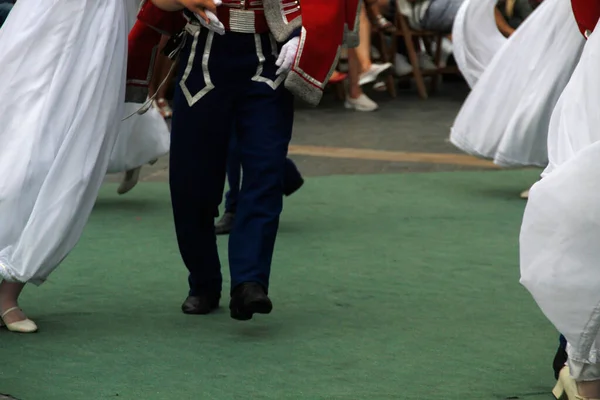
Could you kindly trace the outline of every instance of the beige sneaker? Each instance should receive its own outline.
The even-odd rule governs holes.
[[[358,98],[354,99],[347,97],[345,104],[345,108],[349,109],[353,109],[357,111],[368,112],[374,111],[378,109],[378,105],[376,103],[363,93]]]
[[[404,76],[412,73],[413,72],[413,68],[412,66],[406,57],[402,55],[397,53],[395,56],[395,60],[394,71],[397,76]]]
[[[434,70],[438,69],[437,68],[432,58],[426,53],[420,53],[419,56],[419,64],[421,69],[425,71]]]
[[[380,74],[392,67],[392,63],[388,63],[378,64],[375,63],[371,65],[370,69],[362,73],[359,78],[359,85],[362,86],[366,84],[374,82]]]

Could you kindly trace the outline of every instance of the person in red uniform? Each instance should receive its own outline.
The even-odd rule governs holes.
[[[229,239],[229,259],[231,279],[230,305],[231,318],[248,321],[257,313],[271,313],[272,304],[268,294],[271,263],[283,199],[283,172],[292,131],[295,95],[313,105],[317,105],[336,64],[342,43],[357,45],[358,0],[266,0],[249,2],[244,0],[209,0],[151,0],[142,5],[137,23],[130,35],[130,59],[134,60],[128,70],[128,96],[145,97],[152,56],[161,34],[178,35],[173,42],[181,41],[179,81],[174,100],[170,162],[170,185],[177,239],[183,260],[189,272],[189,293],[181,308],[186,314],[208,314],[219,306],[222,287],[221,267],[216,244],[214,221],[224,188],[228,143],[233,133],[239,144],[244,175],[236,217]]]

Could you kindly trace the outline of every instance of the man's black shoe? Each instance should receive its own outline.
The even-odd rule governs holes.
[[[272,310],[273,306],[271,301],[267,295],[265,290],[260,284],[253,282],[247,282],[239,285],[232,291],[230,303],[230,312],[231,318],[242,321],[251,320],[254,314],[269,314]]]
[[[304,184],[305,182],[303,178],[301,178],[290,184],[288,184],[286,186],[284,182],[284,195],[286,196],[290,196],[300,189]]]
[[[200,315],[208,314],[213,311],[219,307],[220,295],[203,295],[201,296],[188,296],[187,298],[181,306],[183,313],[187,314]]]

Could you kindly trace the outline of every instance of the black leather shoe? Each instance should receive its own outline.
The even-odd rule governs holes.
[[[225,212],[221,219],[215,224],[215,233],[218,235],[223,235],[228,234],[231,232],[234,222],[235,214],[230,212]]]
[[[230,303],[230,312],[231,318],[242,321],[251,320],[254,314],[269,314],[272,310],[273,306],[271,301],[267,295],[265,290],[260,284],[253,282],[247,282],[239,285],[232,291]]]
[[[219,307],[220,295],[204,295],[202,296],[188,296],[184,302],[181,307],[184,314],[203,315],[208,314],[213,311]]]
[[[293,184],[284,185],[284,195],[286,196],[290,196],[300,189],[303,186],[305,182],[303,178],[301,178],[295,182],[291,183]]]

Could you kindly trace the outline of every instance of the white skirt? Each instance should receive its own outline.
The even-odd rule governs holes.
[[[135,113],[145,105],[136,103],[125,103],[122,121],[119,128],[119,134],[109,162],[108,173],[120,173],[140,167],[168,153],[170,145],[170,132],[167,124],[164,119],[156,109],[152,107],[142,115]],[[125,0],[129,25],[128,30],[132,29],[136,21],[140,6],[140,0]]]
[[[124,0],[126,7],[128,19],[128,30],[130,31],[133,27],[134,26],[136,21],[137,21],[137,17],[141,3],[141,0]]]
[[[79,239],[92,209],[105,174],[123,113],[127,47],[127,17],[123,0],[19,0],[0,32],[0,70],[2,74],[0,97],[4,106],[0,124],[0,267],[0,276],[8,280],[40,284],[70,252]]]
[[[546,316],[566,338],[569,344],[568,352],[570,359],[588,364],[600,363],[600,192],[598,188],[600,181],[600,111],[600,78],[597,73],[600,60],[600,32],[596,31],[590,37],[578,66],[562,96],[553,116],[549,145],[551,163],[543,178],[531,188],[521,230],[520,245],[521,282],[530,292]]]
[[[452,32],[452,37],[454,56],[459,69],[470,87],[473,88],[495,55],[507,41],[497,28],[494,12],[497,4],[497,0],[466,0],[462,4],[455,19]]]
[[[585,42],[577,27],[569,0],[546,0],[518,29],[495,56],[466,100],[457,117],[451,132],[451,142],[460,149],[472,155],[493,160],[497,164],[504,167],[529,166],[546,166],[548,161],[547,148],[547,134],[551,114],[578,61]]]
[[[124,119],[131,116],[120,124],[119,132],[116,144],[112,152],[107,173],[118,173],[128,171],[145,165],[154,160],[168,153],[170,148],[170,133],[169,128],[165,120],[160,114],[156,108],[152,107],[145,113],[141,115],[135,113],[144,105],[135,103],[126,103],[124,109]]]
[[[579,63],[571,79],[562,94],[553,112],[548,135],[548,149],[549,163],[542,176],[548,175],[559,165],[574,157],[579,151],[600,140],[600,77],[597,72],[600,64],[600,35],[592,34],[589,39]]]

